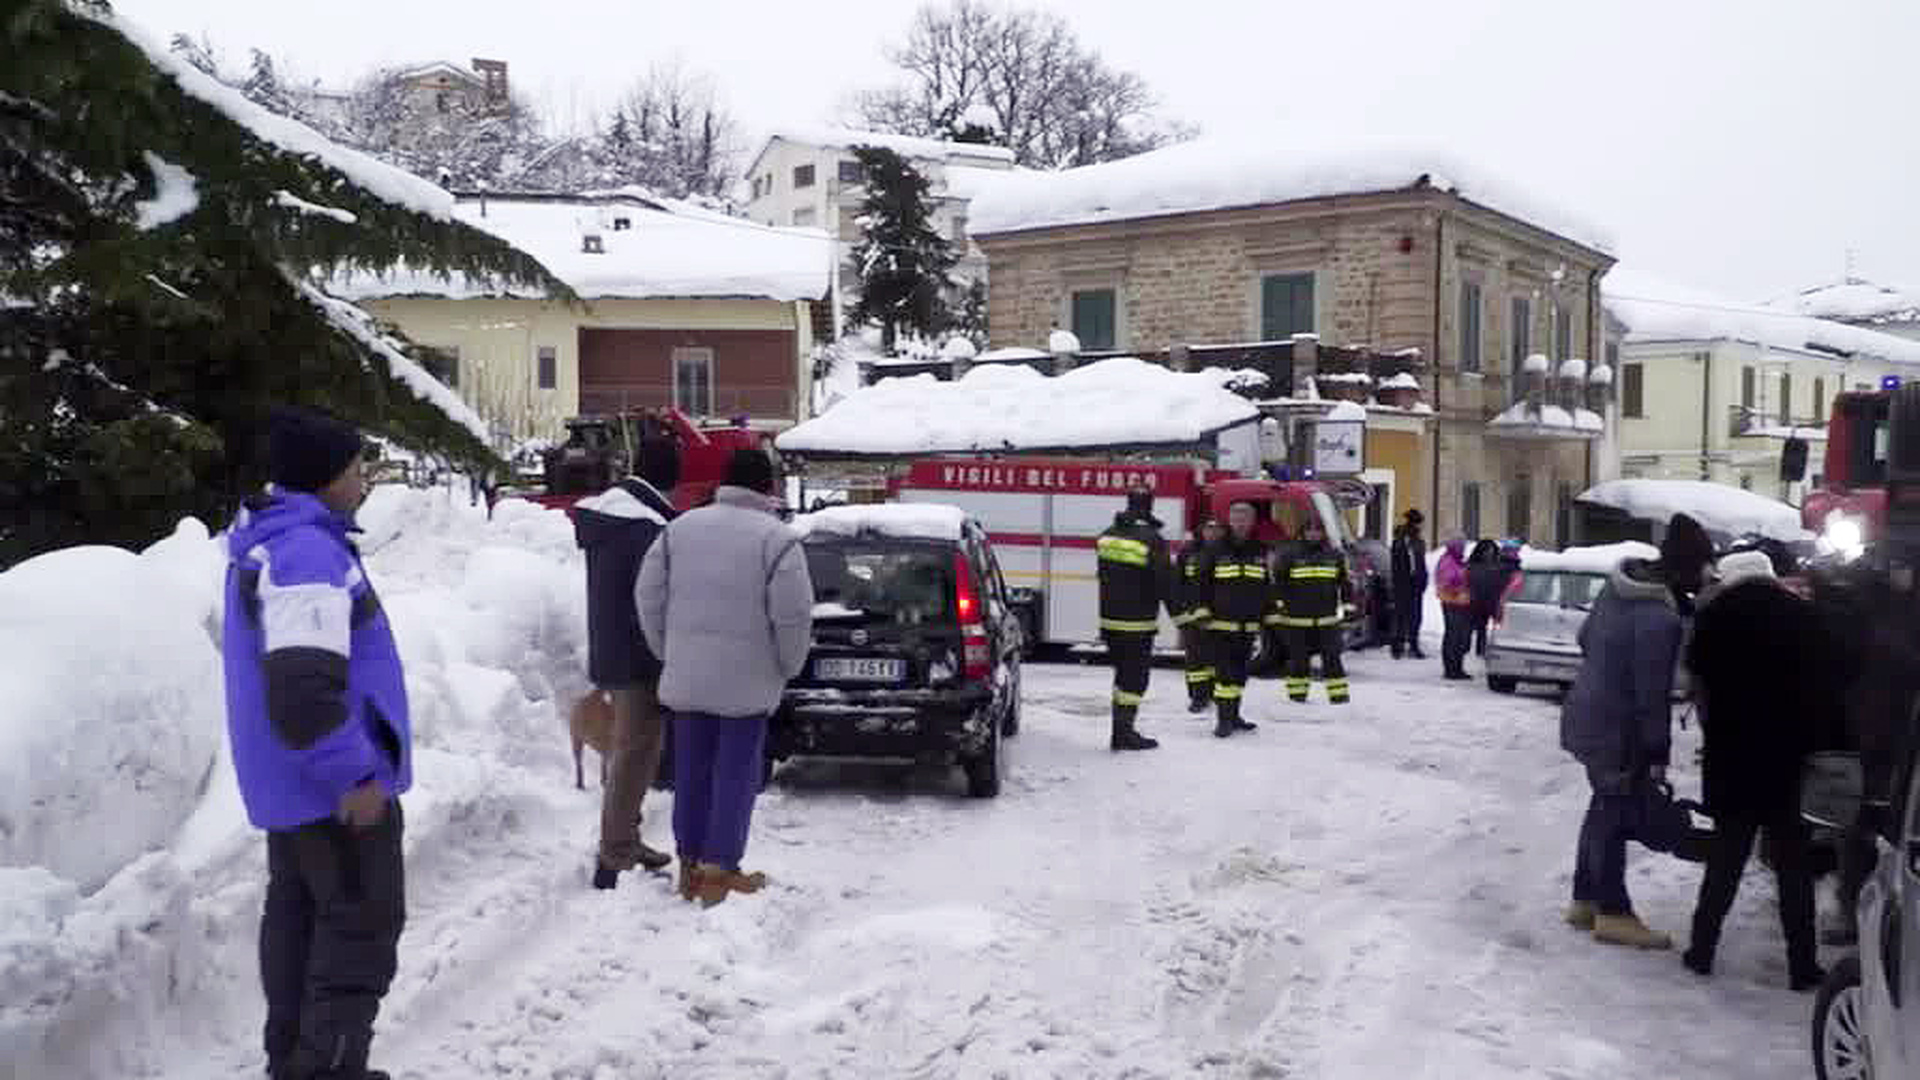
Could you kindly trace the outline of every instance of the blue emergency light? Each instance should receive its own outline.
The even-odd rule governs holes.
[[[1898,390],[1901,385],[1901,379],[1899,375],[1884,375],[1880,381],[1880,388],[1885,391],[1893,391]]]

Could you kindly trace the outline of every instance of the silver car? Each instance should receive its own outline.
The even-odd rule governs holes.
[[[1920,750],[1907,761],[1908,784],[1902,803],[1885,809],[1895,827],[1876,837],[1878,864],[1861,892],[1857,908],[1859,950],[1834,966],[1815,1003],[1812,1037],[1816,1073],[1820,1080],[1888,1080],[1920,1076]],[[1803,794],[1803,807],[1825,801],[1828,806],[1805,812],[1811,822],[1833,825],[1851,820],[1860,806],[1858,766],[1823,793],[1812,780]],[[1832,788],[1846,791],[1835,799]]]
[[[1583,662],[1577,636],[1593,603],[1609,579],[1606,574],[1568,569],[1523,570],[1520,587],[1505,603],[1502,620],[1488,630],[1485,664],[1488,686],[1499,693],[1513,693],[1522,682],[1571,687]]]

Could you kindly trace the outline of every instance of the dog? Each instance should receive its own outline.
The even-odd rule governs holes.
[[[611,695],[607,691],[595,689],[579,699],[571,709],[570,728],[573,755],[576,768],[576,789],[584,789],[583,747],[591,747],[600,757],[601,785],[605,786],[614,722],[614,709]]]

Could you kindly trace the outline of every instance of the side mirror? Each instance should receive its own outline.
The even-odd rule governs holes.
[[[1807,473],[1809,448],[1807,442],[1796,436],[1788,438],[1783,444],[1780,466],[1780,480],[1784,483],[1796,483],[1804,480]]]
[[[1840,830],[1851,828],[1859,816],[1864,802],[1864,771],[1859,754],[1852,752],[1823,752],[1814,754],[1809,758],[1803,773],[1800,796],[1801,816],[1813,825]]]

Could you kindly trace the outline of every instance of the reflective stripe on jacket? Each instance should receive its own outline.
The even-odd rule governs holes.
[[[1100,626],[1103,633],[1157,633],[1159,610],[1164,605],[1171,613],[1177,609],[1175,577],[1169,552],[1156,520],[1123,512],[1117,515],[1113,525],[1099,537],[1096,546],[1099,587]]]
[[[1256,538],[1241,542],[1229,537],[1203,555],[1199,575],[1210,599],[1207,627],[1217,632],[1255,633],[1274,616],[1272,589],[1268,566],[1269,549]]]
[[[1276,587],[1279,595],[1279,623],[1291,627],[1326,627],[1341,622],[1343,602],[1347,591],[1347,577],[1344,561],[1340,553],[1324,542],[1299,544],[1283,555],[1278,568]]]

